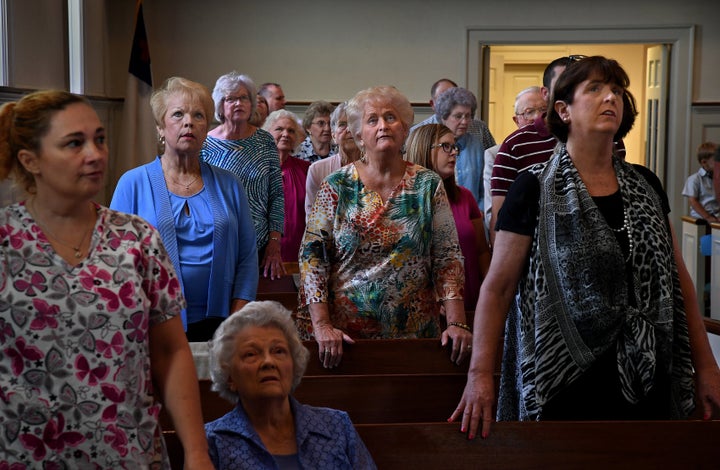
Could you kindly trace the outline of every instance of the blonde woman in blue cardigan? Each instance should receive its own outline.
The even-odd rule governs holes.
[[[181,313],[189,341],[205,341],[211,338],[216,328],[229,314],[255,298],[258,278],[256,240],[247,198],[241,183],[234,174],[201,161],[199,155],[207,133],[214,106],[209,92],[203,85],[178,77],[172,77],[159,89],[154,92],[150,101],[164,152],[149,163],[131,170],[121,177],[116,187],[110,206],[117,210],[138,214],[159,230],[164,244],[180,277],[188,308]]]

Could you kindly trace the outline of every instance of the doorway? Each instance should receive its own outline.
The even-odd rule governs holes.
[[[556,58],[574,54],[589,55],[602,55],[617,60],[629,75],[631,84],[629,89],[637,101],[639,114],[635,125],[624,141],[627,152],[627,160],[632,163],[646,164],[645,158],[646,142],[646,128],[643,124],[647,116],[645,109],[645,58],[648,45],[640,44],[569,44],[565,45],[498,45],[489,47],[488,106],[487,123],[496,141],[500,142],[517,128],[512,119],[514,112],[513,108],[516,95],[521,90],[534,85],[542,86],[542,77],[546,65]]]
[[[685,213],[685,201],[680,192],[690,168],[690,122],[695,26],[646,27],[642,26],[610,26],[574,27],[549,25],[542,27],[499,27],[495,25],[468,27],[466,34],[466,87],[478,95],[482,119],[487,119],[489,87],[489,79],[483,72],[483,55],[488,54],[491,46],[508,45],[559,45],[563,46],[577,44],[603,46],[612,38],[612,44],[670,44],[673,52],[669,62],[668,73],[670,78],[665,126],[667,136],[665,156],[666,172],[662,181],[668,194],[673,225],[680,227],[681,215]]]

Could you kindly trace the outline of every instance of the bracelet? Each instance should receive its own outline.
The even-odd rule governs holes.
[[[459,322],[449,322],[448,325],[448,327],[453,326],[461,328],[469,332],[471,331],[471,329],[467,324]]]

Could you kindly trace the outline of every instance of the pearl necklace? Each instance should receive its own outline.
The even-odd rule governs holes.
[[[623,224],[621,227],[617,228],[610,227],[612,231],[616,233],[620,233],[625,232],[627,236],[628,244],[628,254],[625,258],[625,263],[629,262],[633,254],[634,246],[631,229],[629,222],[629,217],[627,207],[623,204]]]

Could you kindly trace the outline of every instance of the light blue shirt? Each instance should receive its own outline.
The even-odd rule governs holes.
[[[716,217],[720,217],[720,205],[716,199],[713,184],[713,176],[702,167],[698,172],[689,176],[682,191],[682,195],[686,197],[692,197],[696,198],[709,214]],[[690,210],[690,215],[695,218],[703,218],[700,214],[691,207]]]
[[[485,150],[482,141],[479,137],[466,133],[457,139],[456,143],[460,149],[457,159],[455,171],[456,179],[457,184],[470,190],[481,211],[483,211],[484,205],[484,180],[483,176],[484,166],[484,156]]]
[[[207,289],[207,316],[228,317],[232,299],[255,300],[259,274],[256,241],[249,205],[241,181],[230,172],[201,161],[200,165],[204,188],[208,193],[208,199],[212,213],[213,228],[212,247],[212,261]],[[181,273],[179,240],[172,210],[170,195],[165,182],[159,156],[154,161],[126,172],[118,182],[110,205],[113,209],[138,215],[157,228],[177,273]],[[187,328],[186,310],[182,310],[183,325]],[[183,284],[183,277],[179,276],[185,297],[188,293]]]

